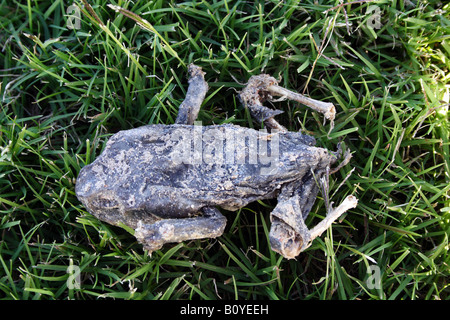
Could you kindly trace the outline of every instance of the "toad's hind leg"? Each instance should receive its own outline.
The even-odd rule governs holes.
[[[281,193],[278,198],[278,203],[271,214],[271,229],[269,234],[269,238],[272,249],[289,259],[295,258],[301,252],[310,246],[312,241],[330,227],[334,221],[338,219],[343,213],[357,205],[357,200],[354,196],[350,195],[336,208],[330,208],[325,218],[312,229],[308,229],[305,223],[305,220],[309,213],[316,197],[318,188],[314,178],[311,174],[310,176],[306,176],[301,186],[293,192],[293,188],[286,187]]]
[[[197,117],[202,103],[208,90],[208,86],[204,79],[204,73],[201,68],[191,63],[188,68],[189,76],[189,84],[185,99],[179,107],[179,111],[175,123],[178,124],[186,124],[193,125]]]
[[[251,115],[256,122],[264,123],[265,126],[271,129],[275,129],[281,131],[287,131],[287,129],[277,122],[273,117],[284,112],[280,110],[273,110],[262,105],[266,100],[271,98],[267,91],[267,87],[268,87],[277,83],[276,79],[268,75],[263,74],[256,76],[252,76],[249,80],[247,84],[238,96],[242,104],[249,109]]]
[[[294,100],[324,114],[326,118],[331,121],[331,129],[333,126],[333,122],[336,111],[333,104],[312,99],[297,93],[278,86],[278,81],[274,78],[266,74],[262,74],[251,77],[244,88],[239,95],[239,97],[244,106],[248,108],[253,118],[258,122],[263,122],[266,127],[283,131],[287,130],[275,120],[273,117],[283,112],[279,110],[273,110],[262,105],[267,100],[271,100],[273,96],[280,96],[284,99]]]
[[[146,224],[140,221],[135,231],[135,237],[144,245],[144,249],[150,252],[160,249],[165,243],[180,242],[187,240],[207,238],[214,238],[222,235],[226,224],[226,219],[217,208],[211,207],[204,207],[202,216],[190,218],[167,219],[163,219],[152,224]]]

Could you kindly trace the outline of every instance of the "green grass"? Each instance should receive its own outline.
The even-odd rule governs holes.
[[[450,59],[450,7],[435,1],[382,0],[339,6],[339,1],[185,1],[93,1],[81,11],[81,30],[68,30],[66,11],[71,1],[0,0],[0,299],[376,299],[449,299],[450,164],[449,125]],[[286,112],[276,119],[291,130],[303,130],[316,137],[319,146],[335,150],[339,141],[353,152],[352,162],[330,178],[330,195],[337,205],[348,193],[357,196],[360,203],[295,260],[287,260],[272,252],[268,243],[269,215],[277,201],[257,202],[235,213],[224,212],[229,222],[223,237],[168,245],[150,257],[126,230],[103,223],[88,213],[75,196],[74,187],[79,170],[98,156],[112,133],[150,123],[173,123],[187,88],[186,67],[191,61],[203,67],[210,89],[198,119],[205,124],[230,122],[244,126],[255,126],[236,98],[236,93],[252,74],[268,73],[282,79],[280,85],[335,104],[338,111],[333,131],[320,115],[288,100],[273,104]],[[322,196],[318,197],[306,224],[315,225],[326,213]],[[69,266],[79,266],[81,288],[68,288]],[[139,16],[140,25],[108,7],[107,3],[117,4]],[[374,12],[367,13],[370,5],[380,8],[381,28],[370,28]],[[353,174],[340,186],[353,167]]]

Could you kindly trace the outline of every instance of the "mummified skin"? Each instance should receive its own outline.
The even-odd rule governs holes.
[[[82,169],[77,180],[76,194],[88,211],[103,221],[117,225],[124,224],[135,230],[135,236],[150,252],[161,248],[164,243],[220,236],[224,231],[226,220],[217,207],[233,211],[245,206],[249,203],[261,199],[278,198],[278,204],[271,214],[272,226],[269,239],[273,249],[288,258],[293,258],[308,245],[312,239],[304,222],[317,196],[319,180],[336,160],[337,154],[314,146],[315,140],[298,132],[288,132],[281,126],[268,126],[277,130],[270,132],[251,129],[229,124],[208,126],[192,125],[196,117],[208,87],[204,79],[204,74],[199,67],[191,65],[189,87],[185,101],[182,105],[175,125],[151,125],[119,132],[110,138],[103,153],[91,164]],[[271,122],[277,113],[255,106],[257,100],[240,96],[242,101],[247,105],[258,120]]]

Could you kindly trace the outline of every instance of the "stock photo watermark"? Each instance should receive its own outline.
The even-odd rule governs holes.
[[[67,28],[73,30],[77,30],[81,29],[81,8],[74,3],[66,8],[66,12],[67,18],[68,16],[67,23]],[[367,15],[371,14],[366,23],[368,27],[375,29],[379,29],[382,27],[381,18],[382,11],[379,6],[375,5],[370,5],[372,6],[367,7],[366,14]]]
[[[77,5],[73,4],[66,8],[66,15],[68,16],[67,23],[67,28],[73,30],[77,30],[81,29],[81,12],[80,8]]]
[[[71,290],[76,289],[80,289],[81,285],[81,280],[80,273],[81,275],[81,270],[79,266],[70,264],[66,270],[66,271],[69,275],[68,279],[66,281],[67,288]]]
[[[367,21],[367,26],[372,28],[375,29],[379,29],[382,27],[381,20],[381,12],[382,12],[379,6],[373,5],[372,5],[367,8],[366,14],[371,14],[371,15]]]
[[[374,289],[381,289],[381,276],[380,267],[376,265],[370,265],[367,269],[368,279],[367,277],[366,284],[367,288],[371,290]]]
[[[228,164],[237,165],[250,164],[259,165],[261,175],[268,175],[273,173],[277,168],[279,161],[279,135],[275,129],[269,134],[265,128],[255,132],[247,130],[238,130],[233,127],[218,127],[202,126],[201,121],[195,121],[194,126],[177,128],[170,136],[170,142],[172,145],[172,151],[170,155],[171,160],[176,164],[186,164],[197,165],[204,164],[217,165]]]

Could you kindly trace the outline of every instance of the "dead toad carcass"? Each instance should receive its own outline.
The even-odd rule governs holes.
[[[193,125],[208,88],[201,67],[189,65],[190,80],[186,98],[180,106],[176,123],[172,125],[150,125],[118,132],[110,138],[102,154],[92,163],[82,169],[76,182],[76,194],[87,210],[99,219],[115,225],[125,225],[135,230],[135,236],[148,252],[159,249],[165,243],[194,239],[219,237],[223,232],[227,221],[216,207],[234,211],[254,201],[262,199],[277,198],[278,202],[271,214],[270,242],[272,249],[287,258],[294,258],[335,221],[345,211],[356,206],[356,198],[350,195],[337,208],[329,210],[326,218],[310,230],[304,224],[319,191],[318,181],[330,172],[330,168],[337,160],[338,154],[322,148],[314,147],[315,139],[297,132],[289,132],[272,118],[281,112],[265,107],[261,104],[272,95],[279,95],[299,101],[325,114],[328,119],[333,120],[335,111],[332,104],[316,101],[278,87],[275,79],[267,75],[253,76],[238,97],[257,121],[262,121],[271,131],[251,129],[229,124],[205,126]]]

